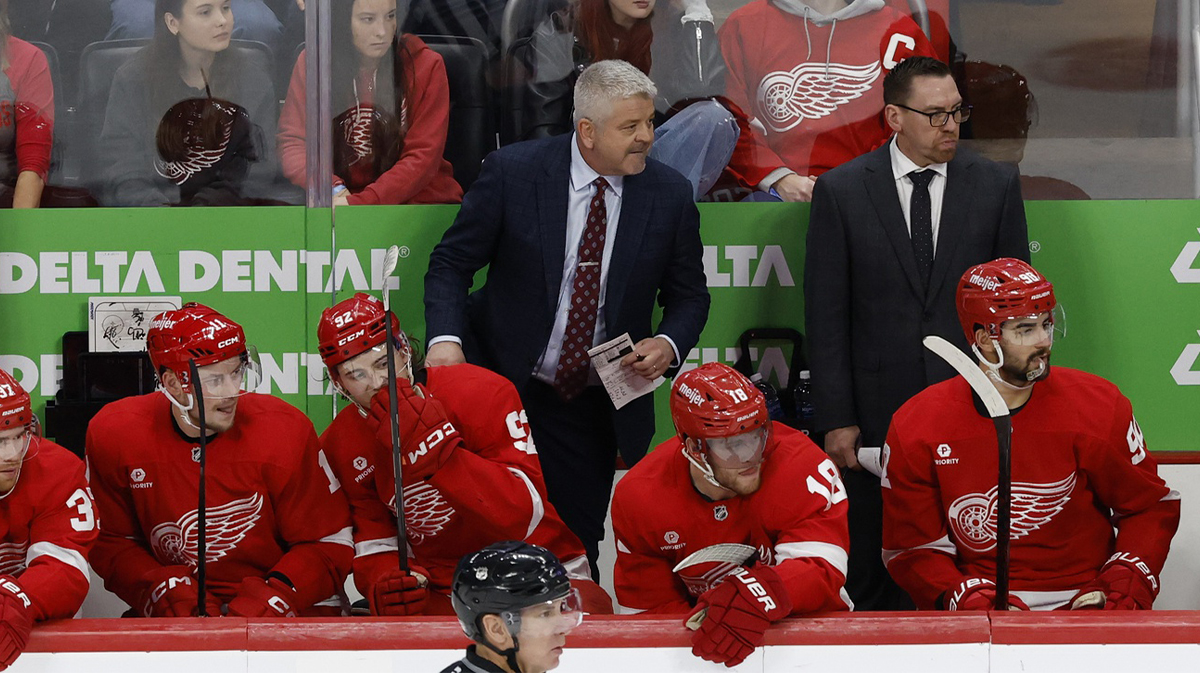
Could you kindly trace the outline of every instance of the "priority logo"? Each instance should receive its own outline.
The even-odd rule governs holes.
[[[723,521],[727,519],[728,515],[728,511],[726,505],[716,505],[713,511],[714,517],[716,521]]]
[[[130,482],[129,487],[132,489],[145,489],[153,487],[153,481],[147,482],[145,481],[146,473],[143,468],[134,468],[130,473]]]
[[[667,531],[664,535],[664,541],[669,544],[676,544],[679,540],[679,534],[675,531]]]
[[[951,465],[955,465],[959,462],[958,458],[954,458],[950,457],[952,452],[950,445],[943,443],[937,447],[936,452],[939,457],[934,460],[935,465],[942,466]]]
[[[135,482],[142,482],[146,475],[144,469],[140,468],[136,468],[131,471],[130,475],[130,479]]]
[[[675,531],[671,530],[666,532],[663,537],[665,544],[660,546],[660,551],[673,551],[686,547],[686,543],[680,541],[680,535]]]
[[[364,470],[367,466],[367,461],[365,457],[359,456],[354,459],[353,464],[354,468],[358,470]]]

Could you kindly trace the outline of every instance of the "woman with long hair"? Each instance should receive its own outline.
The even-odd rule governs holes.
[[[7,0],[0,0],[0,205],[18,208],[34,208],[39,206],[51,161],[54,115],[53,87],[46,57],[40,49],[10,34]]]
[[[451,164],[443,158],[449,123],[449,88],[443,59],[416,36],[397,33],[396,0],[334,0],[332,7],[331,66],[334,166],[334,205],[460,203],[463,190],[454,179]],[[280,121],[278,141],[283,173],[296,185],[305,186],[306,62],[302,51],[295,66]]]
[[[244,205],[257,190],[266,187],[274,177],[273,146],[264,140],[274,135],[276,99],[269,72],[230,47],[234,19],[229,0],[155,0],[155,38],[117,71],[111,90],[98,152],[107,167],[108,178],[103,203],[114,206],[186,205]]]

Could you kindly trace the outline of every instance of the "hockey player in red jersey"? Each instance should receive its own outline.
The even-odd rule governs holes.
[[[851,608],[844,590],[848,541],[846,496],[836,466],[804,434],[769,419],[764,395],[744,376],[724,364],[710,363],[678,376],[670,395],[670,411],[679,436],[658,446],[619,481],[613,498],[612,515],[617,551],[614,586],[622,613],[691,614],[691,623],[704,618],[693,638],[693,653],[712,661],[736,666],[761,643],[768,624],[787,616]]]
[[[407,544],[413,568],[407,573],[399,569],[391,436],[388,415],[385,314],[380,300],[360,292],[324,311],[318,330],[319,349],[334,386],[351,401],[321,436],[321,443],[349,499],[354,523],[355,556],[353,571],[356,585],[368,601],[372,615],[455,614],[448,598],[457,562],[466,554],[503,539],[522,540],[548,548],[562,561],[590,613],[612,613],[611,598],[591,578],[591,570],[581,543],[564,525],[549,501],[521,400],[510,383],[488,370],[469,364],[413,369],[413,352],[394,315],[389,313],[396,339],[398,401]]]
[[[33,622],[72,617],[81,607],[89,587],[88,555],[96,537],[96,514],[81,460],[62,447],[38,436],[29,395],[9,373],[0,369],[0,671],[11,665],[24,650]]]
[[[273,396],[253,393],[259,369],[240,325],[208,307],[191,302],[180,309],[157,315],[147,332],[147,348],[160,385],[157,392],[107,404],[88,426],[86,449],[90,478],[103,519],[91,563],[107,587],[142,616],[164,617],[197,615],[198,508],[200,419],[189,362],[197,364],[205,413],[206,453],[206,609],[209,616],[276,617],[341,614],[342,589],[353,555],[349,513],[345,498],[321,453],[312,423],[296,408]]]
[[[957,293],[958,316],[981,367],[1007,403],[1012,415],[1012,481],[1010,555],[1010,606],[1014,609],[1150,609],[1159,589],[1159,576],[1180,517],[1179,496],[1159,476],[1129,402],[1111,382],[1080,371],[1049,365],[1056,321],[1056,301],[1051,283],[1025,262],[1004,258],[972,267],[962,276]],[[995,600],[998,456],[996,430],[962,376],[929,387],[904,404],[893,417],[884,451],[884,559],[888,570],[921,609],[989,609]]]
[[[816,176],[880,146],[892,135],[883,118],[883,77],[900,61],[912,55],[935,56],[933,48],[914,21],[879,0],[753,0],[732,13],[719,31],[721,50],[727,64],[726,96],[755,121],[753,133],[743,129],[729,167],[746,185],[766,192],[772,190],[785,201],[809,201]]]

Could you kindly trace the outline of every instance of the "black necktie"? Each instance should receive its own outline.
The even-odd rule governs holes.
[[[922,282],[927,289],[929,283],[931,270],[934,257],[934,245],[932,229],[931,199],[928,188],[936,172],[929,170],[919,170],[908,173],[908,177],[913,186],[910,204],[910,223],[912,244]]]

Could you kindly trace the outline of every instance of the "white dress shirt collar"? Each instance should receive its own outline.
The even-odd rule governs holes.
[[[572,191],[577,192],[590,189],[597,177],[604,177],[612,191],[619,199],[622,195],[624,176],[601,175],[590,166],[583,157],[580,151],[578,133],[573,133],[571,143],[570,184]]]
[[[895,135],[889,143],[889,151],[893,176],[896,181],[914,171],[925,170],[932,170],[943,178],[947,178],[947,163],[931,164],[923,168],[919,166],[899,149]]]

